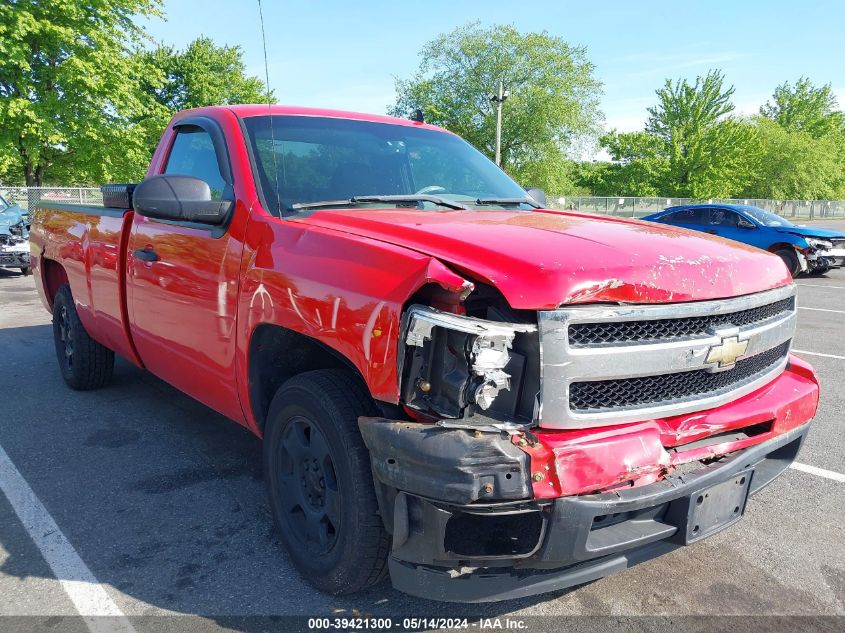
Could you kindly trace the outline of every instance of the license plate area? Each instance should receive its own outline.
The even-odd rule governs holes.
[[[685,544],[690,544],[710,536],[740,520],[744,514],[753,468],[738,473],[729,479],[699,492],[685,499],[686,511],[685,521],[679,522],[679,531]],[[683,514],[683,508],[673,509],[675,515]]]

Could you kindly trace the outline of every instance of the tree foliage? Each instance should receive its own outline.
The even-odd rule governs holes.
[[[145,144],[150,154],[154,150],[163,129],[173,114],[181,110],[212,105],[221,105],[276,102],[272,92],[268,93],[263,80],[257,77],[247,75],[245,65],[242,59],[243,51],[240,46],[217,46],[211,38],[203,36],[191,41],[183,51],[170,46],[161,45],[151,50],[141,50],[134,54],[137,67],[144,72],[135,78],[136,85],[146,99],[156,105],[157,120],[149,126]]]
[[[89,0],[83,3],[60,0],[4,0],[0,7],[0,142],[8,152],[0,164],[19,171],[16,177],[30,185],[41,185],[49,172],[69,182],[84,182],[121,178],[134,172],[144,150],[134,127],[145,117],[147,107],[138,90],[127,78],[138,73],[130,49],[138,44],[143,34],[136,25],[137,17],[155,13],[159,7],[159,0]]]
[[[841,133],[845,127],[845,117],[842,112],[837,110],[837,101],[829,83],[819,87],[814,86],[807,77],[801,77],[793,85],[786,81],[775,89],[772,99],[760,108],[760,114],[776,123],[782,128],[790,132],[803,132],[816,139]]]
[[[141,67],[159,70],[151,78],[139,77],[139,87],[153,99],[171,112],[214,104],[221,105],[244,103],[266,103],[268,98],[263,80],[246,74],[246,68],[242,58],[243,52],[240,46],[216,46],[211,38],[203,36],[194,40],[183,50],[177,50],[170,46],[159,46],[153,50],[139,52],[138,56]],[[275,102],[271,93],[270,100]]]
[[[757,170],[741,193],[747,197],[782,199],[835,199],[845,196],[845,144],[840,134],[830,134],[817,138],[807,131],[787,128],[768,118],[760,116],[756,120],[757,144],[761,154]]]
[[[0,181],[36,185],[51,183],[95,184],[110,181],[135,181],[142,177],[157,142],[170,117],[178,110],[206,105],[267,101],[261,79],[247,76],[240,47],[216,46],[211,39],[202,36],[180,51],[168,46],[145,50],[146,35],[137,25],[139,16],[158,14],[160,0],[89,0],[84,3],[59,0],[6,0],[0,7],[0,133]]]
[[[698,76],[693,85],[686,80],[668,81],[657,92],[658,104],[648,109],[650,115],[645,130],[663,143],[660,153],[668,162],[668,178],[665,191],[666,195],[699,197],[728,195],[743,180],[749,158],[746,152],[754,133],[748,124],[729,116],[734,109],[731,98],[735,88],[725,87],[722,72],[710,71],[705,77]]]
[[[580,169],[577,183],[600,195],[693,197],[701,199],[724,198],[825,199],[845,196],[845,129],[842,117],[829,86],[817,87],[804,78],[793,84],[785,83],[777,87],[771,101],[762,107],[760,116],[744,118],[733,116],[732,87],[725,87],[721,72],[713,71],[691,83],[683,80],[666,82],[657,92],[657,104],[648,109],[649,118],[644,131],[629,133],[610,132],[601,137],[600,144],[614,160],[601,168]]]
[[[418,108],[424,112],[426,120],[456,132],[492,158],[495,153],[496,108],[491,99],[501,80],[510,94],[503,107],[502,167],[524,185],[542,187],[553,193],[564,192],[571,184],[572,163],[564,154],[574,138],[596,131],[600,116],[597,106],[602,87],[594,76],[594,66],[587,60],[586,51],[546,32],[522,33],[513,27],[500,25],[484,28],[474,22],[441,35],[424,46],[419,69],[411,78],[396,80],[396,101],[390,110],[392,115],[405,117]]]

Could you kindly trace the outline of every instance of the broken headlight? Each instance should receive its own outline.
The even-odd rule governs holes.
[[[809,246],[814,249],[825,250],[829,250],[833,248],[832,242],[823,239],[811,238],[805,238],[805,239]]]
[[[400,360],[403,379],[402,400],[407,406],[445,418],[461,419],[482,411],[488,417],[510,420],[516,417],[531,422],[539,383],[539,350],[536,325],[528,323],[505,323],[447,313],[425,306],[412,306],[405,315]]]

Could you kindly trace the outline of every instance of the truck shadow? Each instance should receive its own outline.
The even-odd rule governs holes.
[[[130,614],[157,609],[206,617],[224,626],[246,631],[266,627],[266,622],[236,617],[259,615],[342,616],[492,617],[554,598],[556,594],[495,604],[461,605],[421,600],[394,591],[387,582],[354,597],[331,597],[316,591],[300,579],[274,534],[261,476],[261,440],[147,373],[119,359],[113,383],[108,388],[86,393],[73,392],[64,385],[56,368],[50,325],[0,329],[0,344],[7,369],[0,378],[4,410],[0,418],[0,444],[81,557],[100,582],[122,593],[117,602]],[[54,576],[4,498],[0,495],[0,552],[6,551],[0,574],[21,579]]]

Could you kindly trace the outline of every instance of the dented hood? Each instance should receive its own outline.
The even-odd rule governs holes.
[[[790,283],[791,275],[778,257],[746,245],[697,232],[640,221],[547,211],[424,211],[401,209],[347,209],[319,211],[296,221],[392,243],[436,257],[469,277],[497,286],[514,309],[550,309],[565,303],[611,302],[660,303],[716,299],[757,292]]]

